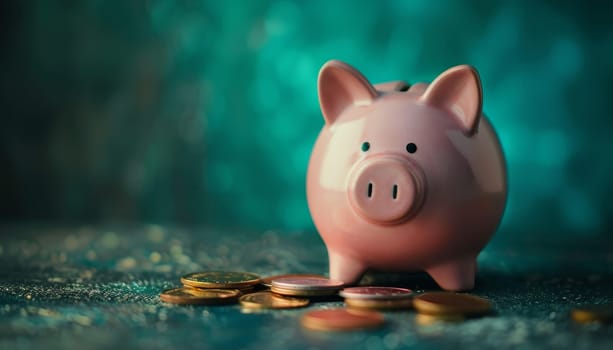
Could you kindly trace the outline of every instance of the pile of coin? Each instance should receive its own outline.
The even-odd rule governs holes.
[[[414,308],[416,312],[416,323],[426,325],[438,322],[455,322],[490,313],[492,309],[490,302],[483,298],[464,293],[440,292],[428,292],[417,294],[406,288],[369,286],[345,287],[342,282],[331,280],[321,275],[307,274],[287,274],[261,278],[256,274],[243,272],[208,271],[188,274],[181,278],[182,287],[165,290],[160,295],[160,299],[166,303],[189,305],[217,305],[240,304],[244,311],[258,311],[264,309],[277,309],[298,308],[307,306],[313,301],[339,300],[337,296],[343,297],[346,308],[331,308],[310,310],[301,316],[301,323],[305,328],[316,330],[341,331],[379,327],[385,324],[384,315],[378,311],[394,311]],[[594,322],[609,323],[613,322],[613,303],[599,305],[585,305],[571,309],[570,316],[576,323],[589,323]]]
[[[237,289],[244,293],[252,291],[260,282],[260,278],[257,274],[243,272],[208,271],[210,272],[199,272],[186,275],[181,278],[181,282],[188,287],[202,289],[220,288],[227,289]]]
[[[240,303],[243,308],[250,309],[277,309],[298,308],[307,306],[310,302],[309,299],[283,296],[267,291],[262,291],[243,295],[240,299]]]
[[[168,303],[181,304],[192,304],[209,305],[230,304],[238,302],[239,297],[246,292],[252,291],[259,282],[259,276],[249,273],[233,272],[211,271],[209,272],[194,273],[183,276],[181,280],[184,286],[163,291],[160,295],[161,300]]]
[[[312,301],[337,300],[339,296],[343,298],[347,308],[319,309],[309,311],[302,316],[301,323],[306,328],[316,330],[329,330],[334,331],[380,327],[385,324],[384,315],[378,311],[405,310],[414,307],[418,313],[416,319],[419,323],[426,324],[439,321],[456,321],[471,317],[488,313],[491,309],[490,303],[486,300],[472,295],[446,292],[430,292],[417,295],[409,289],[392,287],[363,286],[346,288],[342,282],[331,280],[321,275],[303,274],[280,275],[263,278],[253,273],[241,272],[209,271],[187,274],[180,279],[184,287],[165,290],[159,295],[162,301],[175,304],[225,305],[238,303],[247,312],[258,311],[264,309],[280,309],[306,307]]]
[[[160,295],[161,300],[168,303],[179,304],[217,305],[239,303],[245,309],[253,310],[266,309],[276,309],[306,307],[310,302],[309,298],[296,297],[301,296],[312,297],[335,294],[342,285],[318,275],[283,275],[268,277],[262,280],[257,274],[242,272],[209,271],[187,274],[180,279],[184,287],[165,290]],[[279,280],[283,287],[278,292],[273,286]],[[268,291],[267,288],[273,288],[273,291]]]
[[[179,288],[175,288],[166,290],[160,294],[160,299],[163,301],[168,303],[192,305],[207,305],[230,304],[236,302],[236,301],[240,295],[240,291],[230,289],[226,290],[220,289],[210,289],[206,290],[187,287],[183,287]]]
[[[412,301],[413,293],[410,289],[391,287],[383,287],[370,286],[366,287],[358,287],[344,288],[339,294],[345,299],[345,303],[349,308],[388,310],[393,310],[408,309],[412,307]]]
[[[308,276],[292,276],[273,279],[271,283],[271,291],[278,294],[292,296],[321,297],[335,295],[344,286],[343,282],[331,280],[324,277]]]

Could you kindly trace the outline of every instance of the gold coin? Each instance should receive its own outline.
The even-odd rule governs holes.
[[[324,276],[316,274],[281,274],[283,275],[278,275],[266,277],[261,279],[260,283],[265,286],[270,288],[273,280],[287,278],[295,278],[310,277],[321,278],[325,278]]]
[[[305,290],[293,289],[281,288],[273,285],[270,290],[275,293],[282,295],[291,296],[304,296],[308,297],[325,296],[329,296],[337,294],[337,290],[333,289],[311,290]]]
[[[182,283],[187,286],[199,288],[217,288],[240,289],[245,289],[254,286],[259,283],[260,279],[258,275],[252,273],[240,272],[212,271],[207,271],[205,272],[199,272],[186,275],[181,278]]]
[[[411,298],[399,299],[355,299],[345,298],[345,304],[351,308],[368,309],[387,310],[408,309],[412,308],[413,302]]]
[[[307,306],[309,303],[308,299],[288,297],[265,291],[244,295],[238,300],[243,307],[254,309],[273,309],[296,308]]]
[[[241,293],[241,295],[250,293],[254,292],[256,288],[253,286],[248,286],[250,287],[240,288],[232,288],[230,289],[235,289],[240,291]],[[212,288],[208,288],[194,287],[187,285],[182,286],[185,288],[187,288],[194,289],[200,291],[205,291],[210,289]],[[226,288],[214,288],[217,289],[228,289]]]
[[[180,287],[182,288],[176,288],[163,291],[160,295],[160,299],[164,302],[176,304],[191,304],[212,305],[233,303],[236,302],[241,293],[239,290],[231,289],[215,289],[199,290],[192,288]]]
[[[575,322],[582,323],[589,323],[594,322],[609,323],[613,322],[613,304],[596,304],[592,305],[587,305],[581,306],[571,310],[571,317]]]
[[[465,319],[464,315],[460,314],[456,314],[434,315],[422,314],[418,313],[416,316],[416,322],[421,325],[430,325],[441,322],[459,322]]]
[[[335,331],[343,331],[378,327],[384,324],[384,318],[382,314],[375,311],[355,310],[340,308],[332,309],[314,310],[307,313],[302,317],[301,322],[304,327],[314,330]]]
[[[491,309],[491,305],[489,301],[483,298],[467,294],[454,293],[450,292],[428,292],[415,297],[413,303],[416,310],[420,313],[435,315],[460,314],[467,315],[478,315],[488,313]]]

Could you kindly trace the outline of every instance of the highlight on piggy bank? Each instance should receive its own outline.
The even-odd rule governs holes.
[[[477,256],[497,229],[505,208],[507,193],[507,179],[504,155],[494,128],[482,112],[482,93],[480,79],[475,69],[466,65],[457,66],[444,71],[431,84],[421,83],[410,85],[400,80],[373,85],[356,69],[340,61],[329,61],[321,69],[318,81],[319,100],[324,124],[311,153],[307,177],[307,198],[312,219],[328,250],[330,278],[350,284],[357,282],[366,270],[409,272],[426,271],[444,290],[471,290],[474,286]]]

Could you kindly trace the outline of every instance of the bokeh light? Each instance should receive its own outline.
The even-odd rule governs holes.
[[[0,131],[0,207],[3,220],[94,221],[136,221],[223,226],[313,230],[305,198],[305,175],[310,150],[323,123],[317,103],[316,82],[319,67],[330,58],[345,60],[359,69],[374,82],[402,79],[412,82],[430,81],[447,67],[468,62],[480,70],[484,91],[484,109],[500,135],[507,157],[510,180],[510,196],[502,227],[507,239],[538,235],[574,240],[606,234],[612,227],[611,183],[610,100],[613,93],[613,33],[608,15],[611,9],[564,1],[454,1],[450,0],[394,1],[252,1],[226,2],[197,0],[99,1],[74,2],[16,1],[5,3],[2,18],[7,29],[1,38],[4,70],[1,86],[2,127]]]

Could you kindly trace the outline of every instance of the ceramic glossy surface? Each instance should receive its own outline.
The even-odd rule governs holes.
[[[492,126],[481,111],[482,97],[480,80],[475,70],[467,65],[450,68],[429,84],[421,83],[410,86],[397,82],[373,85],[356,69],[340,61],[330,61],[322,67],[319,77],[319,99],[325,123],[312,151],[307,177],[307,197],[312,218],[328,249],[331,279],[354,284],[367,269],[390,271],[427,271],[444,290],[468,290],[473,288],[477,256],[496,230],[504,210],[507,193],[506,167],[501,145]]]

